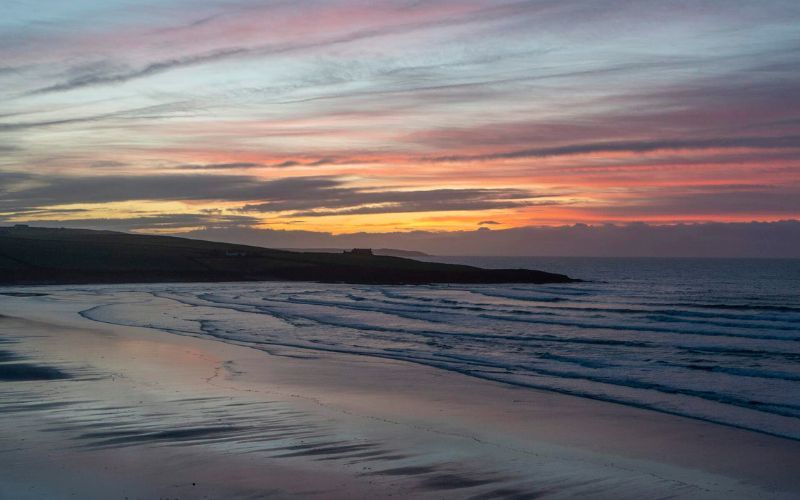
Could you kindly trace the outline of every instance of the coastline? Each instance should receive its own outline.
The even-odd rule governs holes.
[[[401,496],[500,498],[566,497],[590,493],[595,498],[674,496],[689,498],[789,498],[800,492],[800,479],[794,474],[800,455],[800,442],[632,407],[495,383],[400,361],[286,348],[271,348],[271,353],[213,340],[179,336],[151,329],[100,324],[80,317],[70,304],[33,300],[27,297],[4,297],[0,305],[0,347],[38,365],[62,367],[73,379],[2,382],[4,405],[12,405],[23,393],[45,407],[3,412],[0,494],[15,498],[37,498],[68,489],[86,498],[149,495],[192,497],[243,497],[265,492],[277,497],[302,494],[327,498]],[[131,415],[148,417],[145,430],[131,423]],[[75,478],[88,470],[98,479],[90,483]],[[28,490],[32,483],[51,490]]]
[[[530,269],[485,269],[469,266],[439,263],[373,253],[369,248],[355,249],[341,253],[299,252],[176,237],[78,229],[21,226],[0,226],[0,255],[1,263],[0,286],[91,284],[242,282],[282,281],[363,284],[404,284],[571,283],[580,281],[565,275]]]

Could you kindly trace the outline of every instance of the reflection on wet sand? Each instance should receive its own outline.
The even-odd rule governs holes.
[[[71,373],[42,359],[33,359],[4,348],[0,353],[0,381],[4,381],[0,395],[0,425],[7,426],[24,420],[36,432],[58,434],[66,448],[77,448],[79,453],[139,446],[154,447],[212,447],[230,454],[251,454],[270,460],[312,460],[320,462],[338,461],[358,478],[389,477],[393,479],[392,487],[399,490],[425,492],[459,490],[461,495],[473,495],[477,498],[533,498],[538,492],[517,487],[498,487],[501,483],[518,484],[522,478],[490,473],[422,454],[415,454],[357,436],[341,439],[335,428],[311,414],[297,410],[284,401],[248,400],[244,398],[227,396],[195,397],[140,402],[130,405],[118,405],[101,399],[91,400],[74,398],[73,389],[80,386],[82,394],[94,392],[84,384],[108,384],[111,374],[99,375],[86,369]],[[22,343],[24,339],[3,337],[5,343]],[[58,425],[42,426],[38,424],[54,422]],[[33,412],[40,418],[29,418]]]
[[[298,412],[278,402],[242,402],[223,397],[179,399],[148,405],[123,407],[106,405],[101,401],[42,401],[42,398],[58,398],[62,391],[44,391],[26,399],[23,392],[11,389],[0,394],[4,418],[25,412],[41,412],[62,422],[59,427],[38,429],[42,432],[58,432],[87,452],[96,449],[138,446],[201,446],[220,447],[230,453],[260,454],[266,457],[287,460],[301,458],[323,461],[338,460],[350,465],[361,464],[362,476],[395,476],[413,483],[408,485],[411,489],[428,491],[449,490],[470,490],[504,482],[518,482],[518,478],[502,477],[468,469],[456,463],[435,462],[429,457],[401,453],[381,443],[366,441],[357,438],[345,440],[336,439],[333,430],[314,420],[313,416]],[[514,491],[513,498],[523,498],[535,492],[508,489],[495,491]],[[490,491],[483,491],[480,498],[499,498]],[[388,466],[388,464],[402,463],[429,463],[425,465]]]
[[[431,410],[457,414],[462,408],[448,400],[446,389],[436,392],[435,407],[427,399],[411,400],[393,393],[407,383],[419,391],[455,383],[437,372],[420,379],[416,367],[358,359],[361,364],[318,356],[276,356],[214,342],[139,330],[85,330],[11,318],[0,318],[0,498],[48,498],[72,495],[83,498],[149,498],[161,496],[199,498],[268,498],[300,495],[322,498],[369,498],[393,496],[435,498],[514,499],[551,497],[634,498],[652,497],[717,498],[704,476],[685,481],[681,473],[623,461],[613,456],[560,450],[534,440],[510,444],[485,439],[487,429],[454,427],[447,417],[436,417]],[[316,372],[301,385],[295,377],[297,368]],[[329,389],[337,395],[322,402],[316,388]],[[288,371],[264,369],[267,364],[293,367]],[[86,473],[96,476],[90,482],[79,480]],[[378,391],[373,393],[370,377],[374,377]],[[487,396],[476,388],[476,397]],[[386,412],[372,411],[386,405]]]

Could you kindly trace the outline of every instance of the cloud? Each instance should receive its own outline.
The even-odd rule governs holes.
[[[63,175],[36,175],[19,172],[0,172],[0,211],[12,213],[23,207],[42,209],[57,205],[135,201],[245,202],[235,210],[244,215],[277,214],[286,219],[371,214],[501,210],[566,205],[598,220],[640,217],[672,217],[678,220],[689,217],[699,220],[734,214],[772,217],[800,217],[800,187],[797,183],[775,184],[740,183],[630,188],[614,197],[594,200],[590,205],[565,197],[563,191],[539,192],[518,188],[445,188],[441,189],[411,188],[385,188],[354,186],[345,178],[336,176],[313,176],[266,179],[249,175],[217,174],[154,174],[150,175],[108,174],[85,176]],[[210,164],[221,168],[243,168],[234,164]],[[496,221],[483,220],[479,226],[496,225]]]
[[[304,167],[308,167],[332,165],[343,163],[348,163],[350,164],[363,162],[363,159],[353,158],[343,160],[331,157],[324,157],[314,160],[287,160],[270,166],[274,168],[287,168],[299,166]]]
[[[500,225],[501,223],[496,221],[488,220],[484,220],[486,221],[481,221],[477,224],[480,225]]]
[[[190,164],[180,165],[175,168],[182,170],[227,170],[240,169],[263,168],[289,168],[299,166],[321,166],[336,163],[337,160],[330,158],[322,158],[317,160],[304,161],[298,160],[287,160],[273,164],[267,164],[251,162],[235,162],[223,163],[201,164]]]
[[[644,218],[650,215],[690,215],[699,218],[719,216],[721,214],[767,214],[772,216],[793,217],[800,217],[800,183],[790,185],[727,185],[705,186],[682,188],[681,192],[642,193],[641,198],[635,199],[626,204],[594,207],[594,213],[601,216],[616,216],[632,212]]]
[[[498,201],[490,199],[481,199],[482,193],[475,193],[475,199],[469,199],[426,201],[416,201],[396,202],[376,205],[342,209],[343,210],[315,210],[299,211],[291,213],[286,217],[316,217],[349,215],[426,212],[491,210],[527,207],[535,204],[530,201]],[[548,202],[548,204],[555,204],[555,202]]]
[[[70,176],[55,175],[49,176],[18,173],[0,173],[0,195],[7,206],[20,201],[29,204],[33,203],[50,205],[72,203],[98,203],[137,200],[214,200],[237,201],[297,197],[309,201],[323,189],[336,187],[342,183],[338,178],[320,177],[304,177],[264,180],[254,176],[236,175],[201,175],[179,174]]]
[[[31,207],[17,206],[10,212],[4,214],[0,214],[0,221],[5,220],[9,220],[13,218],[22,216],[27,218],[36,217],[44,217],[49,219],[62,216],[65,214],[89,213],[89,209],[75,208],[68,209],[64,208],[36,207]]]
[[[94,169],[113,169],[125,167],[129,166],[129,163],[113,160],[95,160],[90,163],[89,166]]]
[[[247,53],[252,50],[244,47],[233,47],[183,57],[166,59],[150,63],[141,68],[121,72],[109,73],[103,70],[83,75],[61,83],[40,88],[30,92],[31,95],[60,92],[100,85],[121,83],[153,75],[174,69],[226,59],[235,56],[239,56]]]
[[[105,114],[83,117],[57,119],[49,120],[45,120],[30,122],[0,123],[0,132],[7,131],[14,131],[27,129],[60,125],[65,125],[98,121],[119,116],[115,113],[109,113]]]
[[[542,197],[527,190],[515,189],[442,189],[401,191],[397,190],[375,190],[347,187],[331,184],[314,190],[312,197],[302,198],[289,193],[284,197],[276,197],[264,203],[245,205],[240,209],[244,212],[272,212],[293,211],[286,217],[318,217],[322,216],[439,211],[460,211],[485,210],[521,207],[533,204],[532,198]]]
[[[197,238],[278,248],[351,248],[355,247],[398,248],[421,251],[436,255],[467,255],[613,257],[755,257],[800,258],[800,220],[788,220],[775,222],[681,224],[677,225],[660,225],[638,224],[589,226],[582,224],[554,227],[527,227],[510,229],[443,232],[438,233],[423,231],[384,233],[360,233],[336,235],[322,232],[273,230],[248,228],[212,229],[188,232],[186,236]]]
[[[553,147],[526,149],[512,151],[473,155],[452,155],[432,157],[425,160],[434,162],[460,162],[528,158],[536,157],[541,158],[559,156],[567,156],[583,154],[613,152],[620,153],[642,153],[665,150],[731,149],[736,148],[761,149],[800,149],[800,136],[796,135],[789,136],[767,137],[752,136],[742,137],[721,137],[701,139],[664,139],[640,141],[617,141],[571,144]]]
[[[117,84],[181,68],[240,57],[274,55],[283,54],[320,47],[325,47],[345,44],[361,40],[406,33],[428,28],[473,22],[475,18],[473,13],[457,18],[430,19],[418,21],[409,21],[357,30],[347,33],[309,41],[261,44],[262,45],[227,47],[201,53],[163,59],[149,63],[139,68],[107,71],[109,67],[115,68],[119,65],[112,63],[102,63],[97,65],[98,71],[90,72],[63,82],[35,89],[28,94],[33,95],[61,92],[102,85]]]
[[[319,159],[306,164],[306,165],[311,166],[321,166],[325,165],[336,164],[338,159],[327,157]]]
[[[523,189],[446,189],[424,190],[379,190],[348,186],[344,180],[335,176],[297,177],[268,180],[242,175],[188,175],[184,174],[138,175],[56,176],[38,176],[20,173],[0,173],[0,209],[12,210],[18,204],[45,206],[75,203],[101,203],[138,200],[203,200],[238,201],[261,200],[256,204],[246,204],[239,210],[243,213],[291,212],[287,217],[351,214],[491,209],[527,206],[540,196]]]
[[[691,220],[795,217],[800,147],[799,47],[795,29],[800,8],[791,2],[702,2],[703,8],[667,7],[656,1],[601,0],[589,6],[579,0],[514,1],[260,2],[253,0],[187,6],[184,1],[134,12],[71,1],[67,10],[12,8],[0,35],[0,58],[7,62],[0,97],[8,109],[0,115],[0,167],[33,173],[22,180],[0,176],[0,210],[25,206],[37,211],[59,203],[100,203],[131,200],[199,201],[203,206],[241,207],[240,215],[279,218],[282,224],[301,216],[319,227],[332,222],[321,217],[350,214],[348,230],[369,214],[458,210],[473,210],[472,218],[437,217],[438,228],[495,218],[507,227],[530,221]],[[324,174],[328,177],[274,180],[254,176]],[[721,183],[741,185],[735,189],[697,188]],[[644,50],[630,50],[640,40],[648,40]],[[442,190],[462,186],[492,189]],[[425,217],[403,217],[406,225]],[[535,208],[560,202],[562,207]]]
[[[274,165],[274,167],[280,168],[297,166],[302,164],[300,162],[292,160],[288,160],[281,163]]]
[[[30,214],[26,216],[25,223],[32,225],[46,227],[64,227],[86,229],[98,229],[122,231],[140,231],[161,232],[174,230],[179,232],[188,229],[217,230],[252,226],[259,222],[256,218],[238,215],[227,215],[203,213],[199,214],[162,214],[116,219],[105,218],[61,219],[54,219],[50,217],[43,219],[36,219],[36,214]],[[0,216],[0,222],[4,221],[10,223],[16,220]]]
[[[106,113],[79,117],[23,122],[0,123],[0,132],[7,131],[11,132],[21,130],[32,129],[44,127],[85,123],[100,122],[111,119],[143,119],[152,120],[172,117],[176,116],[180,112],[186,112],[192,109],[191,103],[186,102],[173,102],[156,105],[139,107]]]
[[[529,2],[514,2],[504,5],[483,5],[471,2],[445,2],[441,4],[415,1],[411,9],[404,1],[394,5],[389,3],[355,11],[359,15],[367,14],[363,23],[349,22],[340,13],[353,11],[346,3],[330,10],[323,4],[307,7],[308,12],[303,17],[289,16],[290,22],[315,17],[319,20],[317,30],[310,32],[294,26],[297,37],[288,41],[223,47],[203,52],[159,59],[137,68],[127,67],[118,61],[103,61],[79,64],[71,69],[77,76],[30,91],[27,95],[39,95],[105,85],[117,84],[187,67],[244,57],[255,57],[284,54],[317,48],[323,48],[389,36],[408,34],[424,30],[456,28],[460,26],[526,18],[547,24],[546,19],[568,16],[574,19],[576,13],[596,12],[582,5],[576,10],[574,5],[566,9],[554,9],[546,2],[544,6]],[[191,30],[223,17],[218,13],[178,26],[177,31]],[[227,27],[234,31],[241,28],[236,22],[247,24],[254,13],[246,11],[246,15]],[[509,57],[503,53],[476,61],[491,62]],[[270,6],[270,16],[280,21],[281,17],[276,10],[281,6]],[[337,33],[340,29],[364,26],[369,27]],[[382,19],[393,19],[397,22],[387,24],[378,22]],[[174,27],[159,31],[165,33],[174,32]],[[314,39],[313,35],[335,34]],[[142,37],[153,35],[142,33]]]
[[[247,169],[263,167],[263,164],[250,162],[231,162],[227,163],[201,164],[191,164],[179,165],[176,169],[187,170],[224,170],[243,169]]]

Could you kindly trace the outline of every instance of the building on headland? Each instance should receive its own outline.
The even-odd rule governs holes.
[[[354,248],[351,250],[345,250],[344,253],[347,254],[366,256],[370,256],[374,255],[372,249],[368,248]]]

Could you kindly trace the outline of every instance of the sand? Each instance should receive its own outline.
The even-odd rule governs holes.
[[[499,384],[414,364],[366,357],[280,348],[267,352],[210,340],[179,336],[151,329],[104,325],[81,318],[70,304],[7,296],[0,298],[0,425],[0,498],[278,498],[300,496],[316,498],[616,498],[797,498],[800,493],[800,442],[626,406]]]

